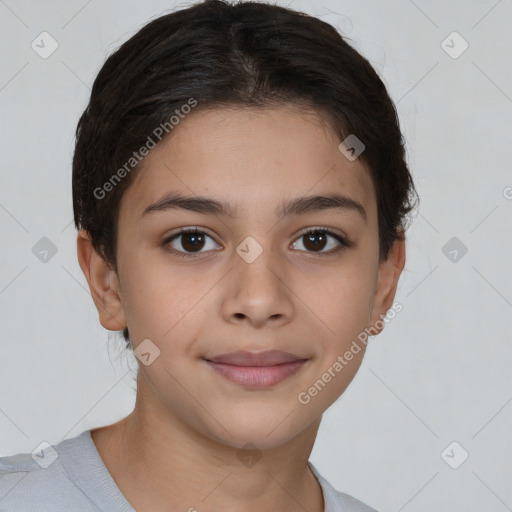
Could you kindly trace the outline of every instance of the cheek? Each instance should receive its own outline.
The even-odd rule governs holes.
[[[345,341],[350,337],[357,336],[367,325],[371,307],[371,302],[374,291],[375,279],[375,269],[358,256],[345,265],[341,265],[324,279],[309,283],[308,302],[310,307],[325,324],[329,328],[327,332],[331,338]]]
[[[204,297],[216,282],[213,276],[201,275],[197,272],[174,265],[166,264],[165,258],[153,258],[150,263],[149,257],[140,256],[125,265],[123,277],[123,303],[131,338],[136,341],[148,338],[153,340],[158,344],[166,344],[168,340],[178,338],[177,333],[183,334],[187,330],[192,330],[200,318],[204,319]]]

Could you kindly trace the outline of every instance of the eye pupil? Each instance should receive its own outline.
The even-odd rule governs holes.
[[[326,236],[324,232],[318,231],[314,231],[305,235],[307,243],[304,244],[305,247],[309,249],[311,248],[316,249],[324,249],[326,241]],[[307,247],[311,239],[312,241],[311,247]]]
[[[190,233],[182,233],[182,240],[181,244],[184,249],[188,251],[192,251],[195,249],[201,249],[205,243],[203,234],[196,232]],[[191,244],[187,247],[189,241]]]

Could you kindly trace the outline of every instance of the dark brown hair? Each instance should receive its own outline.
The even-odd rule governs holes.
[[[77,125],[72,180],[75,227],[89,232],[95,250],[117,271],[116,244],[119,207],[123,193],[130,185],[139,166],[134,155],[153,138],[157,127],[166,126],[165,134],[172,133],[171,117],[183,114],[184,106],[196,101],[195,111],[226,106],[264,108],[282,105],[301,105],[321,113],[342,140],[352,133],[365,144],[365,151],[359,156],[370,171],[377,195],[380,259],[385,260],[394,241],[403,239],[408,215],[415,205],[412,200],[417,194],[406,161],[404,144],[395,107],[382,81],[368,61],[346,42],[332,26],[314,17],[281,6],[252,2],[229,3],[222,0],[207,0],[155,19],[147,24],[106,59],[93,84],[90,100]],[[129,342],[128,329],[123,330],[124,339]]]

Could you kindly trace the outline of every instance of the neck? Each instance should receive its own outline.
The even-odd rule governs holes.
[[[165,406],[156,400],[146,381],[139,371],[136,404],[132,413],[118,423],[92,431],[91,436],[102,459],[117,485],[125,497],[136,510],[153,511],[183,510],[193,512],[233,511],[260,512],[264,510],[296,511],[302,509],[314,512],[324,512],[322,489],[307,464],[320,422],[321,417],[284,445],[264,450],[242,450],[224,444],[193,429],[171,414]]]

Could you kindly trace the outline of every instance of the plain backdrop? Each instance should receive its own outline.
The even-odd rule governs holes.
[[[512,511],[512,271],[512,175],[511,171],[512,69],[510,68],[512,1],[420,1],[290,0],[278,3],[319,16],[336,27],[370,61],[384,81],[397,106],[408,151],[408,159],[422,203],[407,234],[407,261],[395,299],[404,309],[370,342],[362,368],[346,392],[324,415],[311,460],[334,487],[355,496],[384,512],[477,511]],[[72,222],[71,165],[76,124],[89,99],[90,87],[105,58],[150,19],[188,3],[158,0],[134,1],[52,1],[0,0],[0,37],[2,52],[0,72],[1,156],[0,216],[1,234],[0,304],[2,333],[0,365],[0,456],[32,450],[43,440],[53,444],[92,427],[109,424],[129,414],[134,406],[134,357],[121,350],[116,335],[102,328],[76,257],[76,233]],[[59,45],[46,59],[34,50],[31,42],[46,38],[46,50],[53,44],[44,31]],[[37,243],[51,248],[46,262],[40,260]]]

